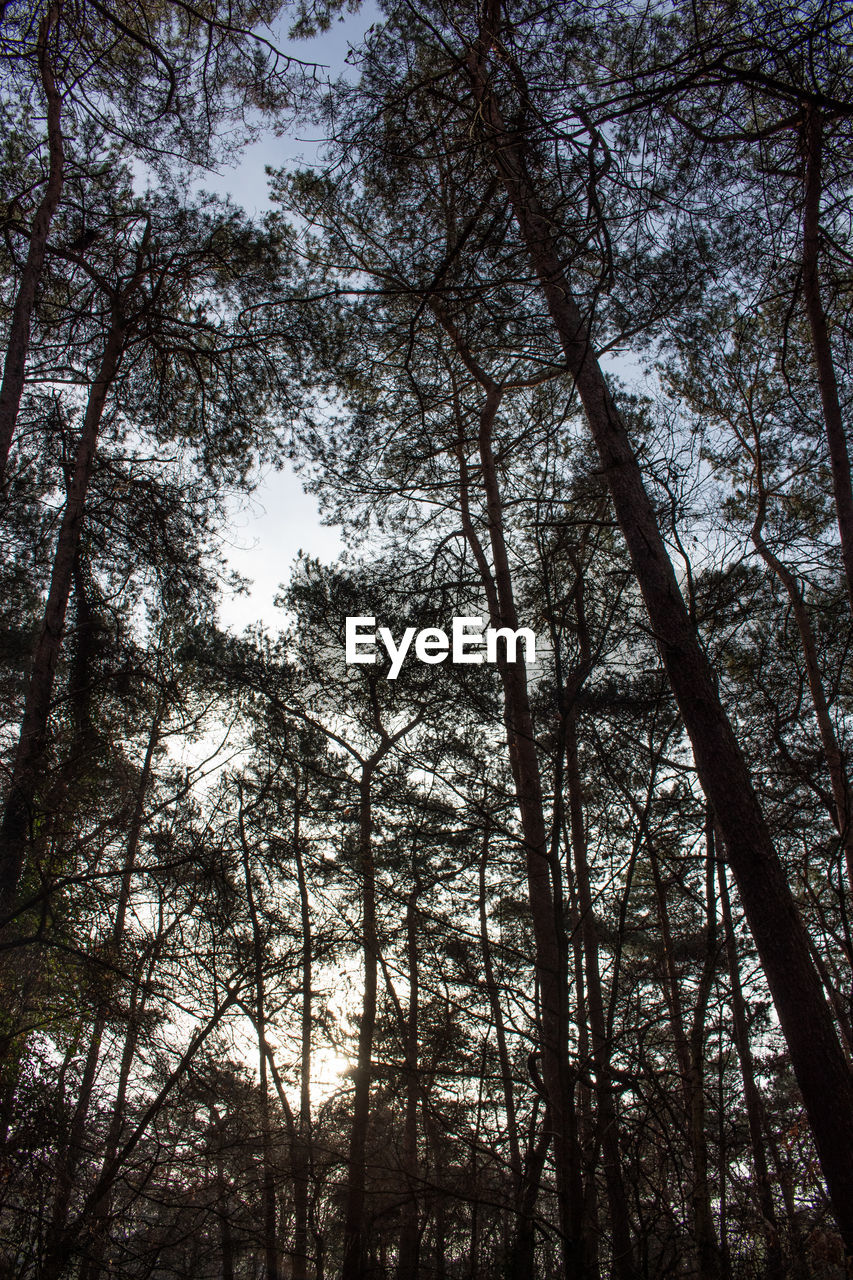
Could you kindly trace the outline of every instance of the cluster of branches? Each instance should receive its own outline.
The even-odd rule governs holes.
[[[853,1250],[853,931],[853,811],[848,762],[853,624],[853,497],[849,465],[850,13],[843,5],[536,5],[390,1],[359,52],[358,76],[319,95],[250,33],[260,11],[10,10],[3,29],[8,62],[5,255],[7,349],[0,412],[12,415],[3,503],[10,554],[3,569],[7,761],[0,849],[2,1024],[0,1239],[9,1276],[382,1277],[765,1280],[849,1275]],[[228,498],[285,445],[350,545],[335,567],[301,558],[283,598],[285,631],[234,638],[216,628],[216,526]],[[291,110],[298,97],[326,128],[328,167],[273,175],[277,215],[256,226],[230,207],[186,197],[173,163],[204,163],[212,129],[250,109]],[[472,616],[538,635],[537,659],[478,664],[346,665],[345,618],[366,615],[399,632]],[[296,29],[311,33],[335,18],[336,5],[302,6]],[[138,194],[141,164],[158,184]]]

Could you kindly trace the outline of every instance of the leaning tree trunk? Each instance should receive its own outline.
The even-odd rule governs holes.
[[[38,43],[38,57],[41,79],[47,106],[47,125],[49,168],[45,189],[32,223],[27,256],[11,317],[0,395],[0,488],[2,488],[22,397],[36,291],[42,274],[48,237],[53,218],[61,197],[64,181],[65,162],[61,118],[62,98],[56,85],[47,47],[50,35],[59,18],[59,4],[53,4],[40,25]]]
[[[550,221],[542,207],[525,161],[523,136],[505,126],[488,73],[489,55],[500,46],[498,4],[490,0],[485,31],[468,54],[468,69],[486,146],[505,188],[513,213],[577,387],[663,662],[691,743],[700,783],[717,816],[807,1110],[833,1209],[848,1253],[853,1254],[853,1084],[824,993],[809,952],[808,939],[753,786],[740,746],[722,705],[710,665],[687,612],[627,430],[593,351],[589,327],[583,318],[558,251]]]
[[[32,662],[22,724],[13,767],[11,784],[0,825],[0,913],[5,915],[12,911],[24,866],[38,783],[46,746],[49,712],[73,575],[84,518],[99,431],[107,395],[117,371],[125,336],[124,324],[115,313],[102,357],[98,374],[90,392],[57,541],[47,603]]]
[[[159,931],[152,945],[140,958],[131,979],[131,991],[125,1036],[120,1061],[115,1095],[105,1136],[100,1149],[100,1173],[95,1185],[102,1180],[116,1157],[122,1132],[127,1120],[127,1103],[131,1076],[156,967],[173,925]],[[42,1280],[55,1280],[65,1272],[71,1260],[71,1245],[84,1227],[89,1244],[80,1269],[80,1280],[96,1280],[102,1266],[106,1242],[111,1190],[93,1202],[90,1196],[85,1210],[79,1214],[73,1226],[69,1226],[66,1218],[61,1231],[54,1231],[41,1270]]]
[[[126,1123],[127,1090],[130,1067],[138,1038],[139,1026],[128,1031],[120,1077],[119,1089],[111,1120],[99,1175],[78,1211],[71,1220],[40,1273],[44,1280],[56,1280],[70,1264],[80,1245],[80,1238],[84,1233],[91,1236],[101,1222],[106,1225],[112,1192],[131,1156],[168,1101],[173,1091],[192,1064],[196,1055],[238,1000],[238,990],[232,987],[224,999],[191,1038],[185,1050],[154,1098],[144,1110],[121,1146],[119,1140]],[[97,1276],[101,1268],[102,1250],[94,1264],[82,1269],[88,1277]],[[143,1004],[148,983],[141,983]]]

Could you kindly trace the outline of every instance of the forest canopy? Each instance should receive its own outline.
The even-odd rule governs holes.
[[[387,0],[365,14],[358,1],[8,0],[0,9],[0,522],[0,1280],[840,1280],[853,1274],[853,665],[853,488],[850,463],[853,219],[853,10],[842,2]],[[225,627],[222,603],[239,584],[225,552],[235,511],[274,469],[293,469],[345,541],[339,558],[282,564],[277,626]],[[256,214],[206,188],[264,138],[270,206]],[[450,661],[459,621],[488,636],[487,662]],[[344,75],[311,60],[341,29],[353,38]],[[377,631],[376,662],[354,661],[352,620]],[[282,137],[320,138],[310,162],[284,162]]]

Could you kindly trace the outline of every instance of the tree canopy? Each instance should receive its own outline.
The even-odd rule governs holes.
[[[384,0],[336,80],[302,57],[360,5],[10,0],[0,11],[3,141],[0,151],[0,438],[2,770],[0,806],[0,1276],[26,1280],[493,1280],[839,1280],[853,1273],[853,790],[853,492],[850,463],[853,92],[849,4],[528,3],[524,0]],[[228,631],[219,606],[237,583],[224,549],[235,504],[280,467],[293,468],[346,543],[334,564],[301,553],[280,590],[278,627]],[[271,209],[257,216],[204,190],[206,172],[266,138]],[[321,138],[312,162],[282,165],[277,140],[290,129]],[[373,662],[348,654],[351,619],[380,636]]]

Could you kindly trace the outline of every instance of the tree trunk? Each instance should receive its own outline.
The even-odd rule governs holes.
[[[805,155],[805,177],[802,270],[804,296],[811,333],[828,447],[845,579],[850,607],[853,613],[853,491],[849,456],[827,321],[821,294],[819,271],[820,236],[820,211],[822,180],[823,122],[821,110],[816,104],[808,107],[803,140]]]
[[[92,1095],[108,1013],[108,1007],[104,1004],[97,1008],[67,1144],[57,1172],[52,1218],[48,1236],[48,1255],[54,1253],[65,1229],[78,1162],[83,1152]],[[156,711],[152,724],[128,833],[116,912],[110,937],[110,948],[117,963],[123,939],[127,907],[129,901],[143,819],[145,799],[150,782],[154,754],[159,740],[163,714],[162,704]]]
[[[634,1280],[638,1274],[633,1252],[627,1198],[621,1172],[617,1117],[610,1076],[610,1045],[608,1040],[600,973],[598,937],[591,893],[579,765],[575,712],[573,707],[565,718],[565,748],[572,848],[584,958],[586,989],[592,1039],[592,1056],[595,1069],[598,1120],[611,1222],[613,1274],[619,1280]]]
[[[259,1069],[259,1099],[262,1149],[261,1180],[263,1211],[263,1229],[265,1264],[265,1280],[278,1280],[277,1207],[269,1100],[266,1042],[266,1014],[264,964],[264,945],[253,887],[248,842],[245,831],[242,795],[238,817],[247,903],[252,929],[255,994],[255,1023],[258,1041]]]
[[[310,909],[300,831],[301,805],[297,779],[297,791],[294,799],[293,848],[300,902],[300,918],[302,938],[301,985],[300,1102],[296,1140],[293,1144],[291,1163],[294,1185],[294,1241],[291,1263],[293,1280],[307,1280],[308,1265],[309,1181],[311,1162],[311,1102],[310,1098],[312,1013],[312,935]]]
[[[561,868],[554,868],[544,820],[544,800],[529,699],[525,661],[520,652],[515,663],[504,660],[498,663],[504,696],[507,739],[524,842],[529,901],[536,948],[535,964],[541,999],[540,1027],[543,1078],[554,1128],[554,1155],[565,1273],[572,1280],[585,1275],[585,1252],[582,1226],[583,1194],[580,1157],[568,1056],[568,947],[559,892]],[[490,384],[481,414],[478,443],[493,564],[498,614],[491,625],[517,630],[519,625],[504,530],[503,508],[492,445],[492,430],[501,396],[500,389]]]
[[[126,1121],[125,1107],[130,1066],[134,1055],[138,1026],[127,1036],[121,1071],[119,1090],[110,1125],[99,1175],[77,1214],[71,1220],[57,1245],[53,1257],[40,1273],[45,1279],[58,1277],[70,1262],[83,1230],[107,1219],[111,1193],[116,1181],[131,1155],[165,1105],[179,1080],[183,1077],[195,1056],[238,999],[238,991],[232,988],[206,1021],[191,1038],[187,1047],[154,1098],[144,1110],[123,1144],[119,1148],[119,1138]],[[102,1254],[85,1270],[89,1280],[100,1275]]]
[[[767,498],[759,440],[755,440],[755,483],[758,496],[758,509],[751,533],[753,543],[762,559],[781,583],[789,599],[799,634],[809,688],[831,785],[834,810],[832,817],[842,844],[849,888],[853,896],[853,828],[850,787],[845,761],[833,724],[818,661],[816,641],[801,582],[782,560],[771,551],[764,539],[763,534]]]
[[[373,860],[371,783],[375,762],[373,756],[362,768],[359,790],[359,855],[362,886],[362,948],[364,964],[363,992],[355,1083],[352,1125],[349,1152],[343,1263],[341,1280],[361,1280],[365,1273],[366,1254],[365,1207],[366,1154],[372,1069],[372,1052],[376,1021],[378,945],[376,925],[375,872]]]
[[[511,664],[498,652],[498,667],[502,684],[507,742],[524,842],[528,893],[535,944],[535,973],[540,995],[540,1035],[544,1083],[554,1127],[554,1154],[561,1241],[565,1274],[573,1280],[584,1276],[583,1191],[573,1089],[568,1060],[568,941],[563,918],[559,859],[553,858],[545,827],[543,790],[533,730],[524,657]],[[486,392],[480,416],[478,447],[494,573],[490,567],[471,520],[466,450],[461,423],[457,452],[460,474],[460,511],[464,533],[480,572],[493,627],[519,628],[505,537],[501,496],[492,446],[492,429],[503,392],[476,364],[450,321],[435,307],[437,317],[455,341],[460,357]]]
[[[408,895],[406,911],[406,933],[409,988],[409,1003],[405,1034],[405,1065],[406,1079],[404,1128],[402,1146],[402,1171],[407,1197],[403,1205],[398,1249],[397,1280],[416,1280],[419,1268],[418,1189],[418,1127],[417,1122],[420,1093],[418,1077],[418,1041],[419,985],[417,929],[417,900],[420,887],[416,877],[416,883]]]
[[[702,1061],[695,1058],[687,1031],[678,972],[676,968],[666,892],[662,881],[657,853],[650,841],[647,846],[653,877],[663,950],[662,975],[664,992],[669,1012],[681,1084],[683,1111],[688,1142],[692,1183],[689,1197],[691,1205],[696,1256],[701,1280],[719,1280],[719,1257],[713,1225],[707,1174],[708,1168],[707,1145],[704,1124],[704,1103]],[[702,1011],[698,1008],[694,1024]],[[701,1002],[701,985],[697,999]]]
[[[439,1195],[436,1207],[435,1224],[435,1263],[434,1274],[437,1280],[446,1280],[446,1244],[445,1211],[443,1196]]]
[[[483,1109],[483,1095],[487,1069],[490,1023],[483,1039],[480,1057],[477,1098],[476,1118],[470,1152],[470,1184],[474,1192],[471,1198],[470,1232],[468,1254],[468,1273],[467,1280],[478,1280],[480,1272],[481,1220],[478,1178],[479,1178],[479,1163],[478,1158],[481,1140]]]
[[[805,930],[779,860],[736,737],[720,701],[712,672],[687,612],[628,434],[593,352],[588,325],[582,317],[556,247],[550,222],[541,207],[524,159],[522,138],[505,127],[487,72],[489,54],[499,43],[494,0],[489,0],[490,25],[469,54],[468,69],[487,146],[503,184],[562,346],[587,418],[663,662],[691,742],[699,779],[718,819],[807,1110],[830,1198],[849,1255],[853,1251],[853,1084],[821,985],[810,956]]]
[[[518,1200],[516,1233],[512,1245],[509,1269],[509,1280],[528,1280],[536,1274],[535,1261],[536,1228],[535,1217],[536,1205],[548,1150],[553,1137],[553,1127],[546,1108],[541,1131],[537,1132],[538,1098],[534,1102]]]
[[[481,951],[485,983],[488,995],[501,1069],[501,1081],[504,1099],[511,1172],[516,1191],[520,1191],[522,1175],[518,1130],[512,1071],[507,1043],[506,1032],[498,985],[495,977],[491,951],[486,904],[486,870],[489,848],[489,828],[484,834],[479,862],[478,891],[478,905]]]
[[[724,934],[731,989],[731,1003],[735,1044],[739,1060],[756,1181],[756,1196],[761,1214],[767,1245],[767,1280],[783,1280],[784,1272],[777,1220],[771,1187],[763,1134],[762,1107],[755,1076],[755,1069],[749,1037],[745,1003],[742,988],[726,873],[722,859],[718,858],[717,869]]]
[[[36,793],[46,745],[50,707],[56,669],[62,642],[66,612],[85,512],[87,492],[91,476],[100,425],[108,392],[117,371],[125,336],[124,327],[118,316],[114,315],[98,373],[90,392],[57,542],[46,608],[32,663],[21,730],[14,761],[11,784],[0,826],[0,913],[6,915],[12,911],[25,861]]]
[[[59,21],[59,4],[52,4],[41,23],[38,40],[38,63],[47,106],[47,125],[49,168],[45,189],[32,223],[27,256],[12,314],[0,393],[0,490],[4,486],[7,465],[23,391],[36,291],[42,274],[48,237],[55,212],[61,197],[64,180],[65,161],[61,121],[62,97],[56,86],[47,47],[50,34]]]
[[[229,1209],[228,1187],[225,1176],[223,1154],[223,1126],[216,1113],[212,1110],[215,1140],[217,1144],[216,1153],[216,1168],[218,1211],[220,1224],[221,1280],[234,1280],[234,1250]]]
[[[692,1197],[696,1237],[702,1277],[708,1280],[720,1280],[722,1273],[722,1258],[712,1212],[706,1127],[705,1074],[705,1024],[708,1002],[716,973],[718,956],[715,883],[716,856],[710,808],[707,812],[705,834],[706,856],[705,876],[706,922],[705,952],[696,995],[689,1038],[690,1062],[689,1097],[689,1126],[693,1166],[693,1182]]]

